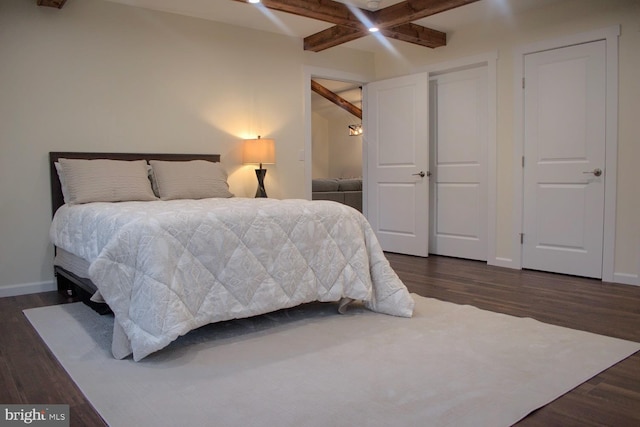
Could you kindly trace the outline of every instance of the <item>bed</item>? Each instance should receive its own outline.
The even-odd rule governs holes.
[[[53,217],[49,236],[56,249],[55,271],[61,292],[76,288],[103,299],[115,316],[112,346],[113,357],[124,358],[131,355],[136,362],[165,347],[180,336],[209,323],[257,315],[314,301],[333,302],[342,313],[351,301],[358,300],[371,310],[390,315],[411,317],[414,303],[405,286],[391,268],[368,222],[356,209],[335,202],[296,200],[255,199],[235,197],[229,192],[225,173],[220,168],[218,155],[51,152],[50,159]],[[117,187],[125,180],[126,188]]]

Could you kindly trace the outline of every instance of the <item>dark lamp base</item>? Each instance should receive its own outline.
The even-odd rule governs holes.
[[[266,174],[267,170],[265,169],[257,169],[255,170],[258,182],[258,187],[255,196],[255,198],[266,198],[268,197],[264,186],[264,178]]]

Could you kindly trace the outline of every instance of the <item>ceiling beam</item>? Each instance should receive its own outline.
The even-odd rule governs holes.
[[[367,17],[382,33],[386,37],[432,48],[446,46],[446,33],[418,25],[411,22],[420,19],[474,2],[479,0],[407,0],[370,13]],[[317,52],[370,34],[367,27],[361,24],[356,31],[347,31],[336,26],[327,29],[307,37],[304,40],[304,49]]]
[[[478,1],[479,0],[407,0],[379,10],[375,13],[375,18],[379,24],[380,28],[397,25],[418,20],[449,10]]]
[[[343,3],[331,0],[261,0],[262,7],[335,24],[335,26],[304,38],[304,49],[318,52],[331,47],[369,35],[369,27],[372,23],[381,30],[384,36],[432,48],[446,45],[446,34],[441,32],[411,23],[411,21],[478,0],[408,0],[398,4],[402,7],[397,7],[384,15],[380,14],[393,6],[373,11],[348,6]],[[398,14],[404,12],[410,15],[403,20],[398,20]],[[247,0],[233,0],[241,2],[247,2]]]
[[[412,23],[408,23],[390,28],[383,29],[379,32],[386,37],[407,42],[426,47],[433,48],[444,46],[446,45],[446,33],[435,30]],[[304,38],[304,50],[308,50],[317,52],[354,40],[361,38],[366,35],[371,34],[367,29],[357,29],[336,25]]]
[[[314,34],[303,39],[303,44],[304,50],[319,52],[328,48],[337,46],[344,43],[358,39],[362,37],[362,32],[358,29],[336,25]]]
[[[65,5],[66,0],[37,0],[37,5],[39,6],[52,7],[60,9]]]
[[[311,89],[318,94],[360,119],[362,119],[362,110],[359,108],[330,90],[313,80],[311,80]]]
[[[348,6],[343,3],[331,0],[261,0],[260,5],[269,9],[279,11],[310,18],[334,24],[356,28],[362,26],[361,22]],[[371,18],[372,12],[365,10],[354,8],[362,13],[366,17]],[[233,0],[240,2],[247,3],[247,0]]]
[[[446,33],[435,30],[412,23],[408,23],[390,28],[379,30],[386,37],[411,43],[431,48],[435,48],[445,46],[447,41]]]

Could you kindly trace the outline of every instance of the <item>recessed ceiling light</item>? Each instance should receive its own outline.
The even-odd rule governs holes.
[[[248,0],[249,3],[255,4],[260,3],[261,0]]]
[[[380,30],[376,27],[370,27],[369,30],[369,32],[377,32]]]

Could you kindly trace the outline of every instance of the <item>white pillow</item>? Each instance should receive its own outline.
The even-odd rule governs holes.
[[[150,160],[153,171],[152,176],[159,195],[162,200],[183,199],[226,198],[233,197],[227,182],[227,174],[220,164],[203,160],[183,161],[164,161]]]
[[[93,202],[144,201],[158,200],[152,190],[150,181],[148,177],[148,168],[146,160],[128,161],[101,159],[72,159],[60,158],[59,162],[67,194],[67,200],[64,200],[69,204],[79,204]]]
[[[64,203],[69,203],[69,196],[63,171],[62,172],[62,167],[58,161],[54,162],[54,163],[61,187],[61,189],[63,196]]]

